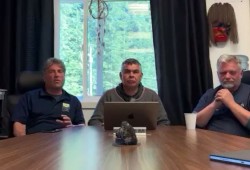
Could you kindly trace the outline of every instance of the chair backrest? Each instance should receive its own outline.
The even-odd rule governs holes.
[[[43,78],[41,73],[36,71],[23,71],[25,72],[21,72],[16,81],[16,87],[19,93],[23,94],[24,93],[28,91],[36,89],[42,87],[44,84]]]
[[[243,75],[241,81],[243,83],[250,85],[250,70],[245,70],[247,71],[243,71]]]
[[[7,115],[6,106],[6,102],[7,90],[3,89],[0,89],[0,139],[5,139],[9,136],[6,134],[6,130],[7,128],[5,127],[8,127],[8,119],[6,119],[6,113]]]
[[[7,110],[8,114],[6,120],[7,118],[9,122],[7,133],[8,133],[7,135],[11,137],[13,132],[12,131],[12,123],[10,119],[11,115],[14,110],[14,109],[20,98],[24,93],[29,91],[32,90],[43,87],[44,83],[42,75],[42,73],[35,71],[25,71],[20,73],[16,80],[16,88],[18,92],[18,94],[11,94],[7,96]]]
[[[9,106],[10,109],[13,109],[13,105],[14,107],[16,105],[18,101],[20,96],[26,92],[28,92],[28,91],[43,87],[44,83],[43,78],[41,73],[36,71],[23,71],[25,72],[21,72],[19,76],[17,77],[16,82],[16,88],[18,92],[18,94],[14,94],[8,95],[8,103],[7,107]]]

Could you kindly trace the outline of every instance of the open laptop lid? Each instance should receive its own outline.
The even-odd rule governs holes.
[[[159,108],[159,103],[157,102],[105,102],[104,105],[104,129],[107,130],[113,130],[114,127],[120,127],[122,121],[126,121],[130,123],[133,127],[146,127],[148,131],[149,130],[153,130],[156,129],[157,123],[157,115]]]
[[[246,166],[250,166],[250,150],[239,150],[241,151],[236,151],[214,154],[210,154],[209,156],[210,160],[217,161],[221,161],[221,162],[237,164]]]

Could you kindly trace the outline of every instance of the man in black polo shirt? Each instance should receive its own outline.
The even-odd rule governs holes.
[[[45,84],[43,88],[34,90],[26,93],[22,96],[18,103],[12,116],[13,126],[13,130],[14,136],[22,136],[28,134],[40,132],[46,132],[66,127],[73,125],[84,124],[85,122],[82,111],[81,104],[78,99],[74,96],[68,93],[64,90],[62,88],[64,84],[65,76],[65,71],[66,71],[64,63],[60,60],[55,58],[50,58],[45,62],[43,73],[43,77]]]
[[[196,123],[198,127],[205,128],[209,130],[247,137],[250,137],[250,86],[241,82],[242,74],[241,62],[240,59],[233,55],[222,55],[217,61],[217,72],[219,80],[221,84],[214,89],[210,89],[202,96],[194,110],[194,112],[197,112],[197,121]]]

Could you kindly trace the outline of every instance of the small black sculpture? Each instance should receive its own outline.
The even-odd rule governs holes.
[[[115,139],[116,144],[123,145],[136,145],[137,143],[137,139],[134,128],[126,121],[124,121],[121,123],[121,127],[117,130],[116,135],[116,141]]]

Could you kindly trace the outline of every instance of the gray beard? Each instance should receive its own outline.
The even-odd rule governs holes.
[[[234,87],[234,84],[230,83],[223,83],[222,86],[227,89],[230,89]]]

